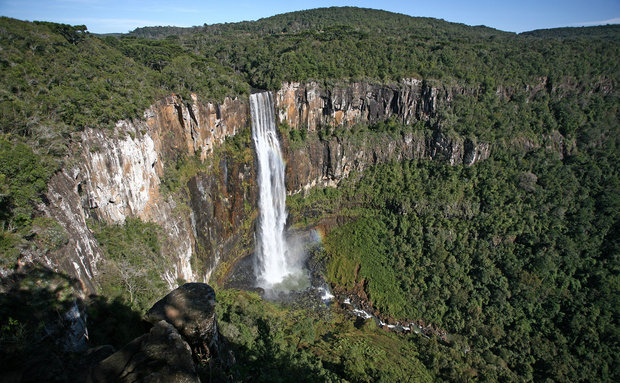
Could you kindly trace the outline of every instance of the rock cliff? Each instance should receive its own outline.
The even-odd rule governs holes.
[[[178,195],[164,194],[160,188],[165,167],[174,167],[179,158],[195,156],[204,161],[225,138],[249,127],[249,112],[247,103],[240,100],[227,98],[222,104],[202,103],[194,98],[193,103],[186,103],[179,96],[171,95],[155,104],[144,113],[144,119],[119,121],[113,130],[87,129],[81,133],[81,149],[77,165],[54,176],[49,185],[47,196],[50,203],[43,207],[46,214],[56,219],[70,235],[70,243],[53,259],[48,259],[48,265],[55,269],[61,269],[78,278],[91,290],[93,277],[97,272],[97,264],[102,254],[85,222],[90,218],[111,223],[123,223],[127,217],[136,217],[159,224],[166,235],[163,241],[173,265],[172,270],[162,270],[170,286],[174,286],[178,277],[187,280],[206,280],[214,264],[209,264],[211,248],[205,248],[213,242],[223,242],[235,233],[239,219],[231,218],[231,224],[223,228],[226,222],[224,209],[243,207],[244,198],[254,198],[247,193],[239,197],[238,179],[252,179],[252,166],[241,169],[227,165],[228,158],[223,158],[208,175],[200,174],[190,182],[189,193],[182,190]],[[192,269],[192,256],[196,255],[200,247],[204,250],[202,269]],[[222,200],[233,200],[230,206],[222,207]],[[207,240],[202,234],[205,230],[213,233]],[[196,210],[187,209],[187,199]],[[217,180],[205,183],[204,178]]]
[[[375,84],[360,82],[330,88],[322,87],[316,83],[285,83],[276,95],[276,109],[279,122],[295,129],[308,131],[307,139],[303,146],[293,149],[287,142],[285,156],[287,163],[287,191],[294,193],[317,186],[335,186],[352,171],[363,171],[366,167],[390,160],[421,159],[425,158],[443,160],[453,165],[460,164],[471,165],[478,161],[486,159],[490,154],[490,144],[476,142],[475,138],[467,138],[443,133],[439,123],[435,123],[432,130],[414,130],[400,134],[381,133],[351,136],[346,134],[334,135],[330,133],[319,138],[311,133],[323,130],[331,132],[335,129],[351,130],[356,125],[367,126],[391,119],[407,126],[422,120],[428,127],[437,115],[438,108],[449,104],[456,94],[476,94],[478,90],[460,87],[434,86],[416,79],[403,79],[399,84]]]
[[[305,83],[284,83],[282,87],[276,94],[276,110],[280,122],[286,121],[290,126],[298,129],[302,128],[314,131],[325,126],[350,126],[361,123],[373,124],[394,117],[401,123],[410,124],[421,120],[426,121],[436,116],[438,107],[449,104],[456,94],[477,94],[478,90],[456,86],[438,85],[434,86],[424,81],[410,78],[394,84],[382,84],[363,82],[358,82],[329,88],[322,86],[315,82]]]

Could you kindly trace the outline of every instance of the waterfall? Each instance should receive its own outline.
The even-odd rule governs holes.
[[[287,263],[287,245],[284,231],[287,215],[285,206],[286,198],[286,191],[284,179],[285,171],[285,165],[282,156],[276,130],[273,99],[271,92],[263,92],[250,95],[250,100],[252,127],[252,136],[258,161],[259,211],[259,216],[257,232],[256,263],[256,273],[258,284],[263,287],[269,288],[284,281],[286,277],[294,272]]]

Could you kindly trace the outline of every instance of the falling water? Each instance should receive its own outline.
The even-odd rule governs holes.
[[[259,286],[269,288],[284,281],[286,277],[292,273],[286,259],[287,247],[284,231],[287,215],[285,207],[286,197],[286,190],[284,180],[285,165],[282,159],[280,146],[276,132],[273,101],[271,92],[263,92],[250,95],[252,126],[252,136],[256,151],[258,161],[259,215],[256,255],[257,253],[256,274]]]

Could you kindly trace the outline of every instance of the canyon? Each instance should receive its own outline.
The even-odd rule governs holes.
[[[81,133],[79,159],[52,177],[47,194],[48,203],[40,209],[59,222],[68,234],[69,240],[64,247],[45,256],[47,266],[78,278],[89,291],[94,291],[102,253],[87,224],[88,219],[112,224],[121,223],[131,216],[160,225],[163,230],[164,251],[170,262],[170,268],[161,272],[170,288],[176,287],[178,280],[207,282],[213,278],[223,280],[237,260],[253,251],[257,200],[256,164],[254,159],[243,159],[218,151],[226,139],[251,128],[248,99],[227,98],[220,104],[201,102],[194,95],[189,102],[176,95],[169,95],[146,110],[143,119],[118,121],[113,130],[87,129]],[[276,116],[280,126],[307,132],[309,136],[302,145],[294,145],[283,133],[281,137],[286,164],[286,187],[289,194],[298,193],[316,186],[335,186],[353,171],[360,172],[369,166],[386,161],[425,158],[470,165],[489,157],[491,143],[477,142],[474,137],[461,137],[443,134],[440,124],[431,125],[439,107],[448,106],[455,94],[474,93],[472,89],[430,85],[415,79],[406,79],[397,84],[375,84],[360,82],[327,88],[316,83],[285,83],[274,95]],[[319,137],[316,133],[326,129],[351,129],[357,126],[366,126],[390,119],[409,125],[422,120],[432,131],[407,133],[400,135],[380,134],[361,140],[335,135]],[[192,158],[205,165],[178,190],[165,192],[166,172],[185,158]]]

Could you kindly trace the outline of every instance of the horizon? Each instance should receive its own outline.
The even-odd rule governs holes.
[[[291,1],[273,0],[258,4],[250,4],[245,1],[228,2],[224,4],[191,0],[172,6],[161,0],[142,1],[64,0],[43,1],[35,0],[26,3],[16,0],[0,0],[0,15],[27,21],[47,21],[75,25],[86,25],[89,32],[98,34],[117,33],[126,33],[141,27],[167,26],[186,27],[257,20],[281,14],[318,8],[341,7],[354,7],[388,11],[414,17],[428,17],[471,26],[485,26],[503,31],[519,33],[532,30],[568,27],[579,27],[620,24],[620,2],[605,0],[594,0],[586,5],[576,0],[564,1],[549,0],[545,1],[526,0],[517,4],[497,4],[487,0],[481,0],[463,4],[455,0],[442,1],[431,4],[396,1],[385,1],[382,8],[375,8],[370,1],[316,1],[311,3]]]

